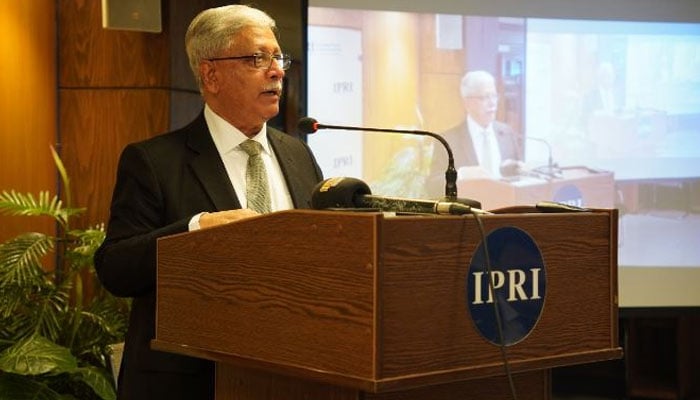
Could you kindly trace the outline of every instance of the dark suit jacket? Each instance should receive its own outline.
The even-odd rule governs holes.
[[[478,166],[478,159],[469,130],[466,118],[462,123],[447,130],[442,135],[448,143],[453,153],[456,170],[465,166]],[[428,193],[430,197],[438,198],[445,195],[445,172],[447,168],[448,157],[446,152],[442,146],[434,146],[433,155],[431,163],[431,172],[428,181]],[[507,125],[497,121],[493,121],[493,130],[497,139],[502,160],[512,159],[517,161],[522,159],[521,145],[514,131]]]
[[[201,113],[197,119],[182,129],[127,146],[121,153],[106,239],[95,255],[95,264],[99,279],[108,290],[118,296],[133,297],[131,313],[118,389],[120,399],[202,399],[213,398],[213,364],[208,361],[150,350],[150,341],[154,336],[156,261],[156,241],[158,237],[187,231],[190,218],[200,212],[242,208]],[[301,141],[272,128],[268,128],[267,135],[278,160],[296,208],[309,208],[312,189],[322,178],[322,174],[309,148]]]

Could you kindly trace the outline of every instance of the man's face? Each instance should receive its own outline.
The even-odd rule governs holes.
[[[498,97],[494,82],[488,81],[480,82],[472,94],[464,98],[464,103],[467,113],[478,123],[483,127],[486,127],[493,122],[496,116],[498,101]]]
[[[279,113],[279,104],[282,88],[282,79],[286,73],[274,60],[268,69],[266,65],[262,68],[255,67],[253,59],[239,59],[237,60],[222,60],[208,63],[213,67],[217,85],[208,86],[208,101],[214,110],[243,132],[247,134],[256,132],[261,128],[263,123]],[[282,54],[274,33],[269,29],[255,28],[251,27],[242,29],[234,39],[235,46],[222,54],[218,57],[248,56],[255,53]]]

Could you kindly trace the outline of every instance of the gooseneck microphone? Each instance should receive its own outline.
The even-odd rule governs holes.
[[[458,202],[456,180],[457,182],[457,172],[455,168],[453,152],[445,139],[441,136],[435,133],[419,130],[388,129],[380,128],[371,128],[350,126],[328,125],[319,123],[316,119],[309,117],[302,117],[298,123],[298,127],[301,132],[307,134],[311,134],[320,129],[332,129],[389,133],[408,134],[424,136],[429,136],[438,140],[445,149],[448,155],[448,165],[445,174],[446,185],[445,188],[445,201],[450,202]],[[473,200],[465,199],[465,203],[470,205],[473,204],[478,205],[479,203]]]
[[[448,215],[481,214],[490,214],[489,212],[457,202],[410,199],[372,195],[369,186],[361,180],[349,177],[334,177],[325,180],[316,185],[312,193],[311,204],[314,209],[358,208],[408,213]]]
[[[525,140],[530,140],[542,143],[546,146],[548,153],[548,158],[546,171],[543,173],[546,175],[553,178],[557,176],[557,165],[553,161],[552,148],[550,143],[546,140],[542,138],[530,136],[525,136]],[[536,170],[538,172],[542,172],[537,169]]]

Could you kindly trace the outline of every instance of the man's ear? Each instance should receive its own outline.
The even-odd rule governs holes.
[[[202,86],[206,91],[216,93],[219,89],[218,75],[214,64],[210,61],[202,61],[199,66],[199,72],[202,83]]]

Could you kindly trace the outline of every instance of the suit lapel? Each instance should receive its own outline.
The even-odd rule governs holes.
[[[510,135],[505,130],[496,120],[493,124],[494,133],[496,137],[500,152],[502,161],[508,158],[513,158],[514,151],[510,137]]]
[[[465,119],[461,126],[459,138],[460,142],[460,148],[464,149],[466,158],[463,163],[457,165],[475,166],[479,164],[474,144],[472,140],[471,134],[469,130],[469,126],[466,119]]]
[[[227,174],[223,163],[212,139],[204,118],[203,114],[199,114],[201,115],[190,125],[188,135],[187,143],[189,147],[194,153],[189,164],[193,172],[217,210],[224,210],[241,208],[238,198]]]
[[[298,170],[298,166],[294,159],[294,149],[288,145],[288,139],[285,134],[272,128],[268,128],[267,135],[269,141],[272,147],[276,157],[280,165],[284,178],[295,208],[299,208],[304,199],[308,197],[308,194],[300,192],[302,185],[297,184],[297,177],[302,176],[302,172]]]

